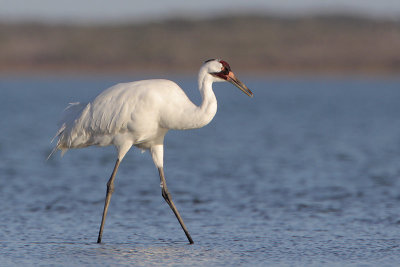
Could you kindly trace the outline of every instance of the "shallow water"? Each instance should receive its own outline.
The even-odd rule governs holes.
[[[103,244],[96,244],[107,182],[115,161],[115,152],[112,147],[71,150],[62,158],[58,154],[46,162],[46,158],[52,148],[50,141],[57,129],[56,124],[62,110],[69,102],[88,101],[104,89],[118,82],[139,79],[143,77],[62,77],[42,78],[0,77],[0,200],[2,204],[0,220],[0,261],[2,266],[25,265],[86,265],[183,266],[260,265],[279,266],[349,266],[397,266],[400,261],[400,119],[400,79],[298,79],[241,77],[256,94],[252,100],[229,84],[218,84],[214,86],[219,103],[218,112],[211,124],[198,130],[167,133],[165,141],[165,171],[169,189],[196,244],[190,246],[173,214],[161,196],[158,174],[148,153],[141,154],[138,150],[130,151],[121,164],[103,236]],[[199,98],[194,77],[176,77],[178,82],[198,104]]]

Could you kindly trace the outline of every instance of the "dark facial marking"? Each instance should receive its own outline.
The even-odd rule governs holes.
[[[226,69],[228,72],[232,70],[231,69],[229,65],[226,61],[221,60],[219,61],[223,66],[225,71]]]
[[[221,73],[225,75],[228,75],[231,70],[231,69],[229,65],[226,61],[220,60],[222,61],[219,61],[223,66],[222,70],[221,68]]]
[[[217,61],[222,64],[222,68],[220,72],[210,73],[222,79],[227,80],[228,78],[229,72],[230,74],[231,69],[229,65],[226,61],[220,60]],[[206,63],[217,59],[210,59],[206,61],[204,62]]]
[[[211,62],[209,61],[214,61],[216,59],[209,59],[204,62],[204,63]]]

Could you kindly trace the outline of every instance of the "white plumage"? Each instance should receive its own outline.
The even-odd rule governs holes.
[[[221,60],[209,60],[201,67],[198,77],[199,89],[202,96],[202,102],[200,106],[193,104],[180,87],[172,81],[159,79],[138,81],[129,83],[122,83],[111,87],[100,94],[91,102],[86,104],[72,103],[66,108],[57,133],[58,141],[51,155],[59,148],[63,153],[72,148],[81,148],[93,145],[104,146],[113,145],[117,148],[118,156],[115,167],[107,186],[106,201],[98,241],[100,243],[106,215],[113,188],[113,182],[120,162],[133,145],[142,149],[150,150],[155,164],[159,170],[163,196],[177,217],[191,244],[193,242],[173,202],[167,189],[163,171],[163,145],[164,137],[169,129],[181,130],[199,128],[204,126],[212,120],[217,110],[217,101],[212,88],[212,82],[228,81],[234,84],[251,97],[253,93],[242,83],[233,74],[228,63]]]

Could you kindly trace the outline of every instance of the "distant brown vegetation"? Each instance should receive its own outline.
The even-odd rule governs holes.
[[[250,16],[217,18],[206,20],[191,20],[179,19],[139,24],[80,26],[67,25],[23,24],[0,24],[0,72],[29,71],[153,71],[182,71],[195,72],[203,60],[215,57],[224,58],[240,71],[263,73],[383,73],[396,74],[400,73],[400,23],[392,21],[378,21],[361,18],[341,16],[330,16],[295,18],[279,18]]]

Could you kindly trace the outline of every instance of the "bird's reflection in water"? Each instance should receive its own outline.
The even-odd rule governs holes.
[[[146,247],[141,246],[135,247],[135,244],[111,245],[104,244],[97,248],[96,251],[97,257],[104,257],[105,261],[109,263],[125,265],[146,266],[177,266],[175,265],[189,266],[195,264],[208,265],[213,264],[217,264],[221,258],[230,258],[233,264],[235,262],[239,262],[239,255],[234,254],[228,250],[223,250],[211,249],[209,246],[205,247],[196,245],[192,246],[182,242],[174,242],[170,240],[166,240]]]

